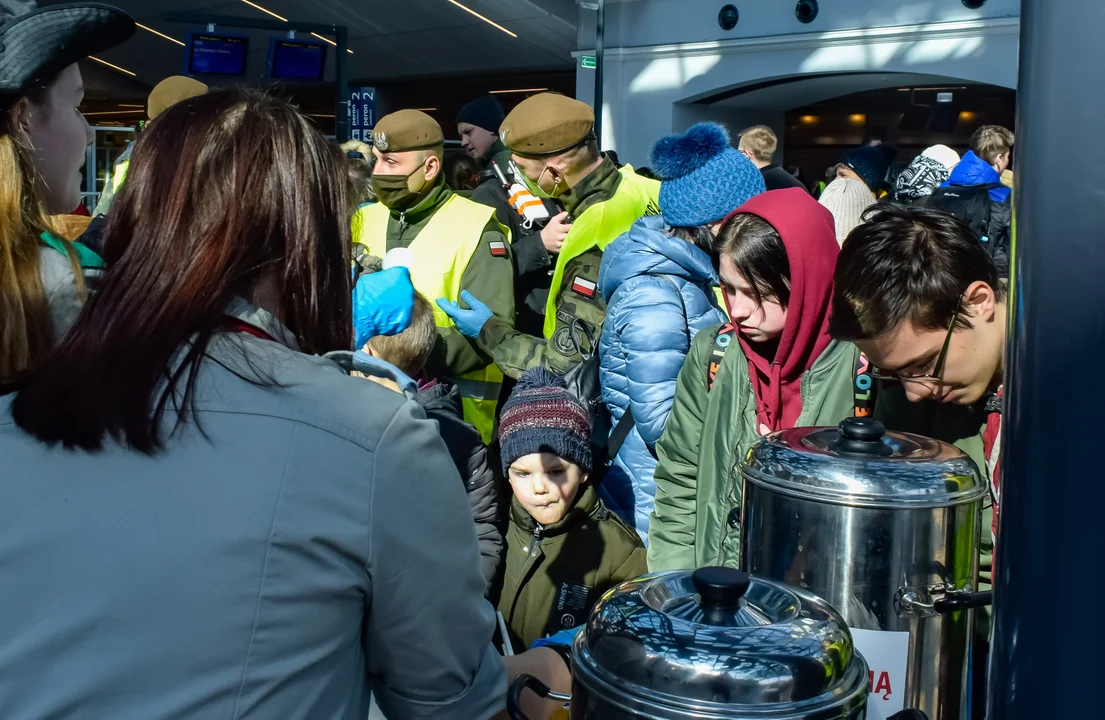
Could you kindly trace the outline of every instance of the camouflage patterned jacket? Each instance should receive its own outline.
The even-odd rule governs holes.
[[[563,280],[556,296],[556,325],[549,338],[523,334],[494,317],[485,324],[478,339],[479,347],[489,354],[506,375],[517,378],[528,369],[542,366],[563,375],[583,361],[580,350],[588,354],[596,352],[606,312],[606,303],[596,287],[603,251],[594,247],[565,262]],[[587,212],[613,197],[622,183],[622,175],[609,159],[604,159],[602,163],[568,193],[560,198],[572,218],[577,222]],[[627,230],[634,219],[618,230],[614,237]],[[653,211],[651,207],[641,214]]]

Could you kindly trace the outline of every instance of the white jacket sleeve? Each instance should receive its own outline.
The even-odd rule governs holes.
[[[491,643],[495,625],[494,610],[484,598],[485,588],[475,530],[462,481],[433,421],[428,421],[414,403],[408,402],[400,409],[381,438],[375,456],[368,570],[371,590],[363,635],[368,667],[378,705],[388,718],[488,718],[505,708],[506,677],[502,661]]]

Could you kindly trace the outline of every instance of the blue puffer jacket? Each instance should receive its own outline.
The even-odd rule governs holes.
[[[966,186],[975,186],[987,184],[998,184],[1002,181],[995,169],[972,151],[968,151],[951,171],[949,180],[942,184],[941,187]],[[1002,186],[990,189],[989,194],[992,201],[997,202],[1007,202],[1011,193],[1011,188]]]
[[[727,321],[717,305],[713,289],[718,280],[708,255],[691,243],[665,233],[662,216],[643,217],[605,249],[597,283],[608,305],[600,345],[602,395],[615,427],[629,407],[636,422],[599,487],[606,506],[634,527],[647,543],[649,517],[653,509],[655,490],[653,477],[656,463],[652,448],[662,434],[671,408],[677,377],[695,334],[703,328]]]

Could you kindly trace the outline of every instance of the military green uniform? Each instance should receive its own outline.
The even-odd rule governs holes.
[[[484,228],[479,247],[462,274],[461,287],[482,300],[495,315],[494,319],[509,327],[513,326],[514,309],[513,268],[509,253],[509,244],[500,224],[492,218]],[[475,347],[454,327],[438,328],[440,338],[427,364],[427,372],[444,377],[457,376],[485,366],[492,362],[491,355]],[[440,178],[430,192],[418,205],[402,213],[391,211],[387,228],[387,250],[409,246],[438,209],[444,205],[454,192]],[[437,298],[429,298],[432,303]]]
[[[516,499],[512,503],[504,580],[498,607],[507,623],[511,642],[516,652],[526,649],[537,639],[584,623],[592,607],[606,591],[623,582],[637,578],[647,572],[645,549],[639,536],[604,506],[594,488],[588,484],[576,504],[558,523],[542,527],[523,509]]]
[[[563,375],[583,360],[576,347],[587,353],[595,353],[606,310],[606,303],[597,289],[598,274],[603,252],[595,247],[565,263],[563,283],[556,299],[556,329],[550,339],[523,334],[493,319],[485,324],[478,342],[492,357],[506,375],[517,378],[529,368],[543,366]],[[590,207],[613,196],[623,177],[610,160],[604,159],[601,165],[568,193],[560,198],[572,218],[578,217]]]
[[[607,158],[559,199],[574,223],[554,267],[542,336],[526,335],[493,318],[484,325],[478,339],[479,346],[490,355],[505,375],[516,378],[530,368],[542,366],[563,375],[596,351],[607,307],[596,285],[604,247],[644,214],[658,214],[659,183],[622,172]],[[529,98],[514,109],[501,126],[500,137],[514,154],[536,158],[558,155],[593,141],[594,114],[586,104],[558,95],[547,93]]]

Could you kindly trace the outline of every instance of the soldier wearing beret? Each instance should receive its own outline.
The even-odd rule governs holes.
[[[511,230],[511,252],[515,268],[514,282],[516,315],[515,326],[520,332],[541,335],[554,263],[568,232],[567,215],[556,200],[546,198],[540,199],[549,215],[547,222],[528,224],[512,205],[510,196],[492,166],[496,167],[508,181],[525,182],[520,178],[514,178],[510,163],[513,154],[502,142],[498,134],[505,118],[501,104],[492,94],[469,101],[457,114],[457,129],[466,152],[481,164],[478,187],[469,196],[472,200],[495,208],[497,220]]]
[[[360,209],[354,219],[354,238],[372,255],[382,257],[396,248],[410,249],[409,267],[414,288],[428,298],[444,297],[457,304],[466,290],[478,292],[486,302],[484,308],[506,327],[513,327],[514,316],[513,273],[507,230],[496,221],[493,209],[461,197],[446,185],[442,170],[444,140],[441,128],[433,118],[417,110],[402,110],[383,117],[374,128],[372,139],[376,162],[371,180],[379,202]],[[487,353],[465,340],[446,312],[434,307],[439,340],[427,366],[428,373],[454,381],[461,391],[465,420],[478,428],[485,443],[490,442],[503,375]]]
[[[499,133],[535,194],[558,198],[569,214],[571,226],[555,264],[541,336],[525,335],[495,316],[475,296],[463,296],[471,309],[464,309],[444,298],[437,302],[454,320],[460,330],[491,356],[506,375],[516,378],[528,369],[542,365],[562,375],[584,360],[581,353],[595,353],[605,314],[605,302],[596,285],[603,249],[643,215],[658,214],[659,182],[638,176],[627,166],[621,170],[601,154],[594,132],[594,113],[587,104],[558,94],[543,93],[524,100],[506,118]]]

